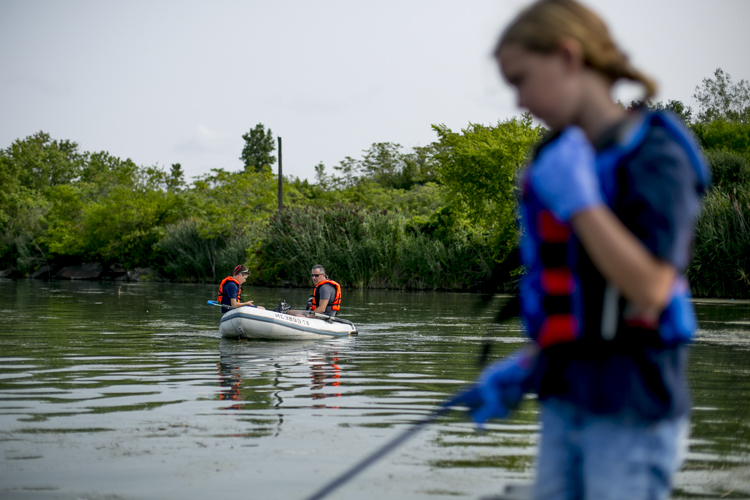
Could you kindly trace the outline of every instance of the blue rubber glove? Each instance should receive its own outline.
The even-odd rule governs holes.
[[[510,410],[517,406],[526,391],[526,385],[533,369],[535,359],[523,351],[519,351],[513,355],[490,366],[483,371],[474,387],[460,395],[451,402],[450,406],[459,405],[468,406],[471,417],[480,426],[487,420],[491,418],[503,418],[507,416]]]
[[[575,214],[586,209],[603,204],[599,181],[596,171],[594,150],[588,139],[580,128],[571,126],[564,129],[554,141],[544,147],[531,166],[528,173],[530,185],[545,206],[560,220],[566,222]]]

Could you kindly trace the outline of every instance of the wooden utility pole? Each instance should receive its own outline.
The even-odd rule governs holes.
[[[279,135],[278,140],[278,207],[279,213],[283,208],[283,187],[282,164],[282,139]]]

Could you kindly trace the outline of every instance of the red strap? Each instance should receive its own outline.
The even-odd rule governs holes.
[[[578,336],[578,320],[571,314],[559,314],[551,315],[546,318],[539,331],[537,338],[537,342],[542,349],[559,343],[570,342],[576,340]]]

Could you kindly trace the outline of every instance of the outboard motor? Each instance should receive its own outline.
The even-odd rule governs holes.
[[[273,310],[273,312],[285,313],[291,309],[291,308],[283,299]]]

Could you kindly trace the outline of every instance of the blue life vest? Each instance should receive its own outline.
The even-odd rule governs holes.
[[[637,317],[631,313],[627,303],[596,269],[569,224],[561,222],[545,207],[525,178],[522,185],[522,202],[520,208],[522,232],[520,247],[521,260],[526,270],[520,281],[521,312],[529,335],[543,348],[557,344],[575,341],[599,342],[612,340],[626,327],[654,333],[653,337],[664,345],[672,345],[689,341],[697,326],[690,299],[688,281],[681,275],[675,281],[667,307],[655,318]],[[596,165],[604,201],[619,215],[613,207],[619,186],[618,167],[643,144],[653,126],[663,128],[674,141],[684,149],[697,175],[699,193],[706,189],[710,181],[708,170],[697,146],[682,123],[669,113],[659,112],[648,113],[639,112],[627,123],[628,127],[615,143],[596,153]],[[539,150],[538,155],[554,154],[555,137]]]

